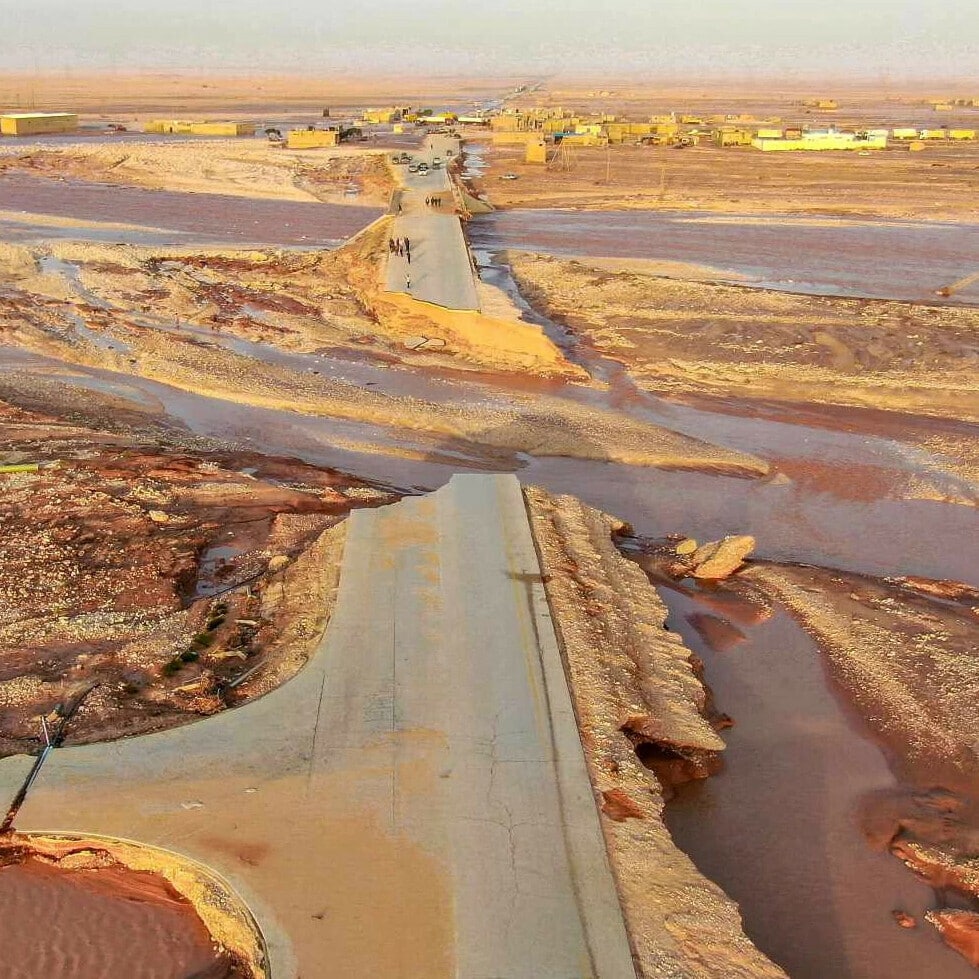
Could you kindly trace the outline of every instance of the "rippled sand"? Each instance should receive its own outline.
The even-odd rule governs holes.
[[[193,908],[162,879],[152,874],[110,868],[74,871],[53,867],[34,859],[0,868],[0,979],[108,979],[231,979],[239,973],[216,947]]]

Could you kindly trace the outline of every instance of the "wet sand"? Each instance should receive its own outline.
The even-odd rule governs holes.
[[[192,906],[161,878],[149,873],[110,868],[69,871],[30,857],[25,861],[0,868],[0,975],[5,979],[103,979],[109,976],[130,979],[233,979],[243,975],[215,946]]]
[[[91,183],[63,181],[10,173],[0,176],[0,209],[72,218],[79,222],[113,222],[146,227],[155,245],[167,243],[159,228],[170,231],[170,244],[222,243],[333,248],[383,214],[382,209],[357,205],[337,205],[318,202],[276,201],[198,193],[193,194]],[[111,240],[140,242],[136,232],[118,230]],[[46,227],[34,233],[39,239],[49,234]]]

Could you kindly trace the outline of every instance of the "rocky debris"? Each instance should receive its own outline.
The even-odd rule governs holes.
[[[678,543],[675,548],[675,555],[682,557],[694,554],[698,548],[698,544],[696,540],[691,538],[685,538]]]
[[[629,716],[619,728],[634,746],[638,757],[643,765],[655,773],[667,797],[672,794],[672,786],[708,777],[720,770],[720,759],[717,751],[698,744],[685,744],[667,735],[660,720],[647,714]]]
[[[319,581],[334,574],[317,542],[353,505],[366,505],[388,496],[359,481],[293,460],[275,460],[243,452],[224,457],[163,447],[159,439],[67,425],[45,413],[17,408],[0,401],[0,456],[29,450],[33,458],[61,457],[66,464],[35,473],[4,476],[0,504],[3,558],[0,572],[0,756],[36,749],[39,735],[38,716],[49,714],[65,697],[92,686],[92,692],[71,721],[69,742],[84,743],[159,730],[213,713],[293,674],[305,660],[327,607],[302,608],[322,593]],[[256,673],[246,685],[233,686],[243,675]],[[268,575],[269,559],[274,567],[285,574]],[[315,561],[302,561],[313,550]]]
[[[975,967],[979,969],[979,914],[970,911],[958,910],[934,910],[926,912],[925,918],[937,928],[946,944],[958,952]]]
[[[626,792],[619,788],[602,791],[603,802],[600,810],[611,819],[618,822],[623,822],[628,819],[644,819],[646,815],[645,809],[632,800]]]
[[[785,973],[753,945],[742,929],[737,905],[699,871],[673,842],[663,820],[665,788],[653,771],[660,762],[679,770],[669,774],[661,767],[663,782],[682,774],[701,778],[725,746],[705,716],[709,696],[697,676],[691,652],[675,634],[662,629],[668,611],[641,568],[619,553],[611,537],[620,523],[571,497],[554,497],[535,487],[525,490],[544,583],[566,665],[589,772],[601,806],[602,825],[634,949],[638,975],[696,979],[785,979]]]
[[[274,573],[278,572],[285,568],[290,562],[290,558],[285,555],[275,555],[268,561],[268,568],[269,572]]]
[[[911,915],[899,909],[892,910],[892,916],[897,924],[902,928],[907,929],[912,929],[917,927],[917,920]]]
[[[692,552],[680,552],[680,547],[696,542],[683,541],[677,548],[678,560],[671,570],[675,577],[693,577],[701,580],[716,581],[728,578],[743,566],[745,558],[754,550],[756,542],[754,537],[746,535],[735,535],[726,537],[719,541],[709,542],[695,548]]]

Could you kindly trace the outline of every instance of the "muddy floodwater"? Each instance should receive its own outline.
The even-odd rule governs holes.
[[[32,859],[0,869],[0,978],[5,979],[231,979],[240,975],[214,946],[205,927],[191,906],[157,875],[113,869],[69,871]]]
[[[559,255],[676,261],[704,265],[747,279],[753,285],[794,292],[934,302],[936,290],[963,278],[979,268],[979,225],[905,221],[802,218],[775,214],[765,217],[689,211],[592,211],[520,209],[478,216],[468,226],[473,246],[491,251],[508,248]],[[944,301],[973,304],[979,303],[978,281]]]
[[[278,201],[213,194],[184,193],[39,177],[15,173],[0,175],[0,211],[26,211],[24,221],[4,221],[4,235],[8,240],[29,241],[55,237],[84,238],[138,244],[209,244],[335,247],[383,214],[380,208],[312,202]],[[81,227],[60,228],[30,222],[29,214],[51,215],[80,222]],[[142,227],[135,229],[86,229],[83,222],[107,222]]]
[[[859,829],[856,812],[864,795],[896,785],[883,753],[834,694],[815,645],[784,610],[763,623],[737,627],[747,638],[734,645],[722,641],[712,648],[693,625],[702,616],[718,617],[717,607],[670,589],[660,590],[671,611],[668,623],[705,662],[707,683],[714,687],[718,709],[732,716],[735,726],[725,731],[724,770],[709,779],[680,786],[665,812],[672,837],[702,871],[740,904],[747,934],[794,979],[974,979],[976,971],[955,952],[945,947],[936,930],[921,917],[936,905],[936,894],[891,854],[872,850]],[[915,929],[899,928],[891,913],[897,909],[917,918]]]

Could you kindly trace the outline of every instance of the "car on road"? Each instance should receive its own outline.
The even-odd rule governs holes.
[[[424,174],[429,172],[429,167],[427,163],[421,163],[418,167],[418,172]]]
[[[518,175],[513,173],[506,173],[501,176],[501,179],[506,180],[515,180],[519,179]]]
[[[412,163],[408,167],[408,171],[411,173],[415,173],[419,172],[419,168],[418,164]]]
[[[441,157],[434,157],[432,163],[432,169],[438,169],[443,166],[443,161]]]

